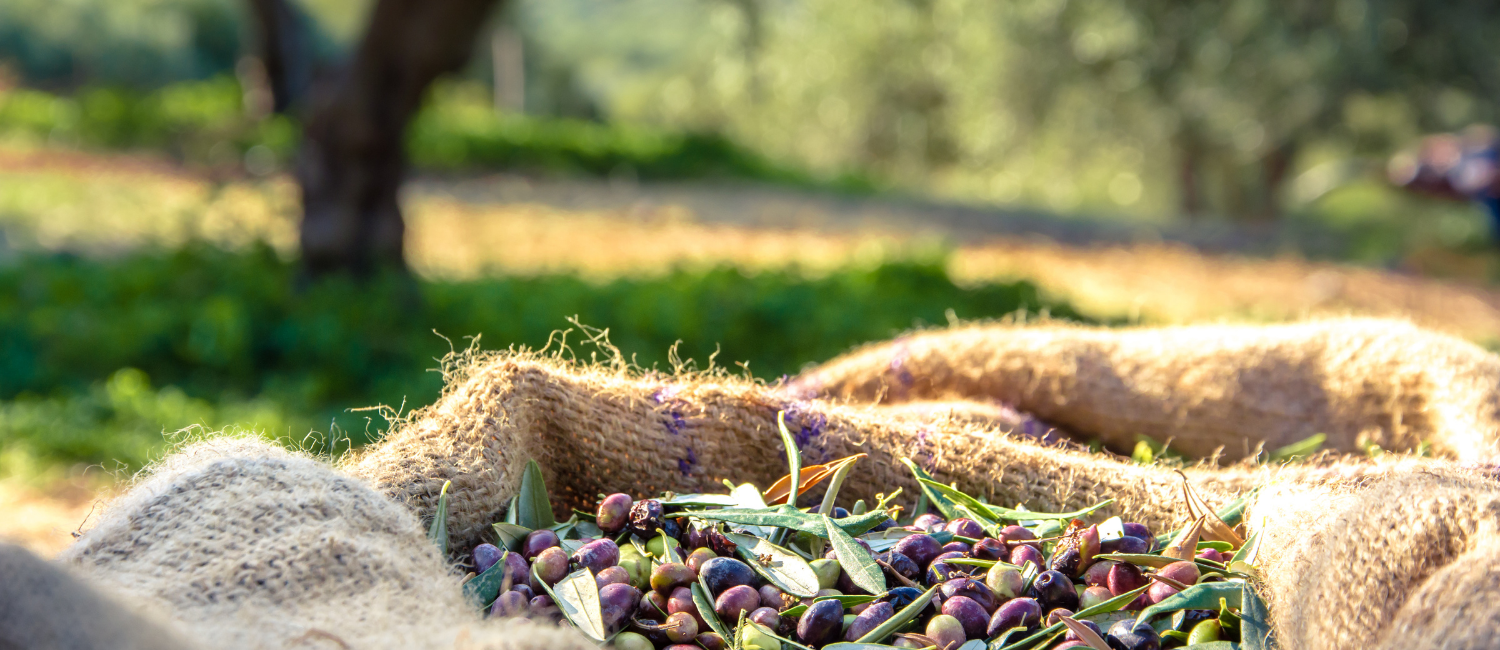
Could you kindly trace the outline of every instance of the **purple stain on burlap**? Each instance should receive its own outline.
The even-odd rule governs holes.
[[[678,460],[678,468],[680,473],[685,476],[690,476],[692,472],[693,467],[697,465],[697,458],[693,448],[688,448],[686,457]]]
[[[815,442],[824,433],[829,421],[827,415],[819,411],[813,410],[803,403],[792,403],[784,408],[786,424],[795,444],[806,460],[818,463],[827,461],[827,451]],[[816,458],[807,459],[808,451],[816,451]]]
[[[903,342],[905,337],[895,339],[893,347],[894,351],[887,368],[895,381],[895,385],[888,387],[888,393],[891,398],[902,399],[908,394],[914,381],[914,377],[910,370],[906,368],[905,363],[909,356],[909,350]]]
[[[929,440],[929,430],[926,426],[918,429],[916,440],[916,449],[912,454],[918,464],[922,466],[925,472],[932,473],[935,471],[935,457],[931,452],[931,444]]]

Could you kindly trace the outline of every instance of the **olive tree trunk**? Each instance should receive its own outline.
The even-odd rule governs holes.
[[[405,227],[397,196],[406,174],[404,143],[406,127],[419,106],[425,90],[439,75],[459,69],[469,57],[490,8],[503,0],[378,0],[370,24],[351,61],[329,80],[315,85],[311,93],[296,174],[301,188],[303,211],[300,231],[303,271],[311,276],[347,271],[361,277],[384,265],[405,269],[403,246]]]

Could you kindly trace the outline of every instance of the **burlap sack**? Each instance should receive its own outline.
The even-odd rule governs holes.
[[[1096,329],[1057,324],[1034,326],[988,325],[924,332],[863,348],[804,373],[787,386],[798,395],[874,403],[982,398],[1001,402],[1086,438],[1097,438],[1116,451],[1129,451],[1139,434],[1171,443],[1171,447],[1192,457],[1209,457],[1222,450],[1223,460],[1252,456],[1262,444],[1270,450],[1321,433],[1327,434],[1326,449],[1357,453],[1366,442],[1391,450],[1413,450],[1426,439],[1438,454],[1469,462],[1494,458],[1500,425],[1500,359],[1469,343],[1394,320],[1344,319],[1273,326],[1219,325],[1134,329]]]
[[[64,567],[125,602],[165,620],[171,630],[198,648],[470,648],[532,650],[593,647],[575,634],[554,627],[495,621],[484,622],[462,599],[459,578],[424,535],[416,515],[324,463],[249,439],[222,439],[197,444],[174,455],[111,506],[86,534],[58,558]],[[14,598],[9,580],[0,580],[0,603]],[[57,647],[22,637],[19,647]],[[152,630],[150,622],[137,622],[124,628]],[[172,647],[164,643],[139,647]]]

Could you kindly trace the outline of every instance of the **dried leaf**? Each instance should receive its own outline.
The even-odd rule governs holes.
[[[853,463],[859,459],[868,456],[862,453],[823,464],[802,468],[799,473],[798,492],[803,493],[832,476],[842,467]],[[763,494],[766,505],[772,505],[785,503],[791,489],[791,475],[789,474],[774,483]]]
[[[1238,548],[1244,544],[1244,540],[1225,522],[1218,515],[1193,489],[1186,475],[1178,469],[1178,474],[1182,477],[1184,494],[1187,504],[1190,518],[1203,518],[1205,522],[1201,535],[1206,539],[1229,543],[1234,548]]]
[[[1196,553],[1196,545],[1205,524],[1205,519],[1201,516],[1186,528],[1162,551],[1161,556],[1191,561]]]

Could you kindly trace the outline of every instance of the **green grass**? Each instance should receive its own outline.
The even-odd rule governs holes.
[[[364,285],[337,278],[295,291],[295,267],[264,246],[237,252],[192,245],[176,250],[134,252],[108,260],[60,254],[24,254],[0,266],[0,432],[11,466],[117,462],[136,468],[163,444],[162,433],[193,425],[263,430],[269,435],[324,444],[332,437],[361,444],[385,425],[375,413],[349,409],[381,405],[411,409],[434,401],[441,388],[438,359],[478,335],[484,348],[541,347],[575,315],[580,323],[609,329],[609,338],[627,358],[644,367],[671,370],[670,351],[703,367],[713,354],[718,365],[734,369],[742,361],[755,376],[771,381],[864,342],[883,339],[915,326],[947,323],[948,310],[961,319],[997,318],[1022,310],[1081,320],[1068,306],[1047,301],[1027,282],[960,287],[950,280],[939,257],[848,267],[811,278],[793,269],[755,272],[721,268],[594,283],[570,274],[490,277],[462,282],[383,277]],[[575,355],[585,359],[597,351],[575,330],[567,339]]]

